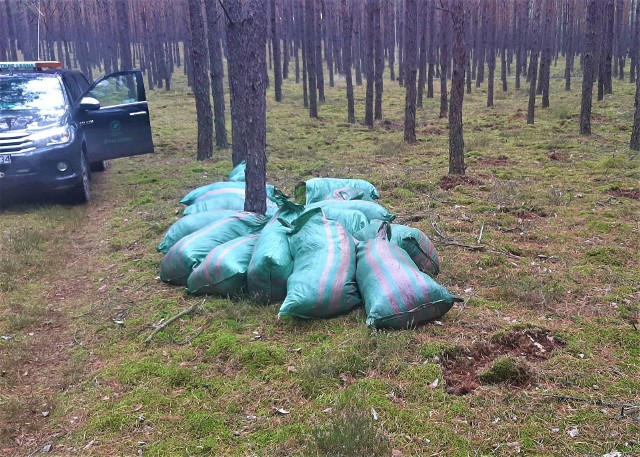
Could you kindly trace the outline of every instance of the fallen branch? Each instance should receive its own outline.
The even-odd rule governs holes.
[[[153,331],[145,340],[145,344],[148,344],[155,336],[158,333],[175,321],[188,314],[194,312],[197,307],[202,304],[196,303],[191,306],[191,307],[183,309],[183,310],[169,319],[156,326]],[[204,299],[202,303],[204,305]]]
[[[457,242],[451,241],[445,241],[439,240],[441,244],[460,247],[467,249],[471,251],[481,251],[485,249],[485,246],[475,245],[469,245]]]

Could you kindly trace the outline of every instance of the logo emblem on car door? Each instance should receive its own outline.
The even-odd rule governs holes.
[[[112,131],[119,131],[121,128],[121,124],[119,120],[114,120],[110,122],[110,127]]]

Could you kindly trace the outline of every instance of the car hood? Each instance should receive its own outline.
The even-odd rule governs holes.
[[[32,112],[20,111],[14,112],[0,111],[0,133],[6,132],[23,131],[30,133],[41,130],[62,125],[65,112],[64,110],[56,110],[52,111],[30,111]]]

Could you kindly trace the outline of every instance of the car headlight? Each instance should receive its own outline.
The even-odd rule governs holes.
[[[49,129],[34,133],[30,137],[31,141],[39,145],[44,146],[44,145],[49,146],[66,144],[72,141],[74,136],[74,131],[72,127],[68,126],[62,126]]]

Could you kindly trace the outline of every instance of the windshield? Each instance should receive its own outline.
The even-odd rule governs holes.
[[[4,77],[0,78],[0,111],[18,111],[22,110],[35,111],[54,111],[63,110],[65,106],[65,100],[60,81],[54,77],[26,77],[17,76],[13,77]]]

